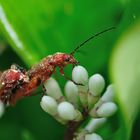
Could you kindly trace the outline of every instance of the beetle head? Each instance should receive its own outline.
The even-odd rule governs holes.
[[[54,65],[57,66],[63,66],[63,67],[69,64],[77,65],[78,63],[78,61],[72,56],[74,55],[62,53],[57,53],[53,56],[53,60],[52,60]]]

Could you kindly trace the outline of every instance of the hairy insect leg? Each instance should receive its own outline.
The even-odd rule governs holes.
[[[42,86],[42,91],[38,91],[37,93],[33,93],[28,96],[29,98],[30,96],[36,96],[36,95],[39,95],[42,94],[42,96],[43,96],[47,94],[47,91],[44,85],[42,84],[41,86]],[[43,92],[42,92],[43,91]]]
[[[19,70],[24,73],[26,72],[26,69],[22,67],[17,64],[12,64],[11,67],[11,69]]]
[[[47,91],[43,83],[42,85],[43,95],[46,95]]]
[[[83,86],[83,84],[77,83],[70,78],[65,75],[64,72],[63,67],[60,67],[60,74],[66,79],[72,81],[75,85],[79,85]]]

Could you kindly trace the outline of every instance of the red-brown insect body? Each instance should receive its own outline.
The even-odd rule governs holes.
[[[42,60],[40,63],[32,67],[28,72],[28,74],[31,79],[34,78],[40,79],[41,83],[43,83],[55,72],[55,68],[58,67],[62,68],[69,64],[73,64],[73,65],[77,64],[77,62],[72,55],[67,54],[63,53],[57,53],[53,55],[51,55],[43,59]]]
[[[12,68],[10,69],[9,69],[5,71],[1,74],[0,81],[0,100],[5,103],[6,103],[10,100],[14,93],[17,88],[18,90],[19,86],[21,86],[24,82],[25,84],[28,80],[28,77],[23,73],[19,70],[17,70]]]
[[[57,54],[53,55],[52,59],[53,59],[51,63],[56,66],[63,67],[64,67],[69,64],[73,64],[73,65],[77,64],[77,60],[73,57],[73,55],[62,53],[55,53]]]
[[[96,34],[92,36],[86,40],[78,46],[69,54],[61,53],[57,53],[51,56],[49,56],[43,59],[41,62],[34,66],[28,71],[27,72],[22,69],[19,67],[13,66],[15,67],[11,67],[11,69],[6,71],[2,73],[0,73],[0,100],[5,103],[15,104],[16,102],[16,101],[25,96],[30,96],[32,93],[39,85],[44,83],[47,79],[51,77],[51,76],[55,71],[56,67],[59,67],[61,75],[65,76],[66,79],[72,80],[70,79],[64,75],[63,69],[66,65],[71,64],[75,65],[78,63],[73,56],[74,56],[75,52],[80,49],[83,45],[95,37],[96,37],[110,30],[115,29],[115,27],[111,27]]]
[[[13,70],[11,69],[6,71],[2,74],[0,84],[5,83],[6,86],[0,88],[0,99],[5,103],[15,104],[16,102],[16,101],[25,96],[30,96],[32,93],[39,85],[44,83],[47,79],[51,77],[51,76],[55,71],[56,67],[59,67],[60,69],[61,74],[63,74],[63,69],[66,65],[71,64],[75,65],[77,62],[72,55],[67,54],[63,53],[57,53],[53,55],[51,55],[41,60],[38,64],[34,66],[28,71],[25,74],[17,70]],[[22,84],[21,84],[18,82],[22,80],[23,80]],[[28,78],[28,82],[26,79],[26,83],[24,78],[25,76],[27,80]],[[6,81],[2,81],[5,79],[6,77]],[[14,88],[14,92],[13,94],[13,90]],[[18,85],[18,89],[17,87]],[[7,97],[8,95],[8,99]]]

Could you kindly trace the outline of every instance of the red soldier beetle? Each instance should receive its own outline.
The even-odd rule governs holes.
[[[74,57],[75,52],[76,52],[86,43],[95,37],[96,37],[104,33],[113,29],[115,29],[115,27],[111,27],[96,34],[92,36],[78,46],[69,54],[61,53],[57,53],[53,55],[50,55],[41,60],[38,64],[32,67],[27,71],[18,66],[14,65],[12,65],[10,69],[7,70],[2,73],[0,73],[0,99],[4,104],[8,104],[12,105],[16,103],[17,101],[23,97],[32,95],[32,93],[39,85],[43,84],[46,80],[50,78],[55,71],[56,67],[59,67],[61,75],[65,77],[67,79],[72,81],[72,80],[64,75],[63,68],[68,65],[71,64],[74,66],[78,64],[78,62]],[[75,84],[79,84],[81,83],[76,83],[73,81]]]

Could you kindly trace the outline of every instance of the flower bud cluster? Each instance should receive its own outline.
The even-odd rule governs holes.
[[[75,82],[69,81],[67,82],[64,89],[65,94],[62,94],[62,92],[57,82],[57,81],[52,78],[51,78],[45,82],[44,86],[46,90],[46,95],[43,96],[41,101],[40,103],[43,110],[52,116],[58,121],[63,124],[69,124],[69,122],[81,123],[85,120],[90,117],[90,119],[85,126],[81,128],[80,125],[77,129],[77,132],[75,132],[75,136],[72,140],[102,140],[102,137],[95,133],[96,130],[102,126],[106,122],[108,117],[112,116],[117,110],[117,106],[114,101],[114,97],[115,93],[114,89],[114,85],[109,85],[105,91],[105,79],[99,74],[94,74],[93,76],[89,77],[88,78],[88,73],[86,69],[84,67],[80,66],[75,66],[72,72],[72,80]],[[104,90],[105,92],[103,93]]]

